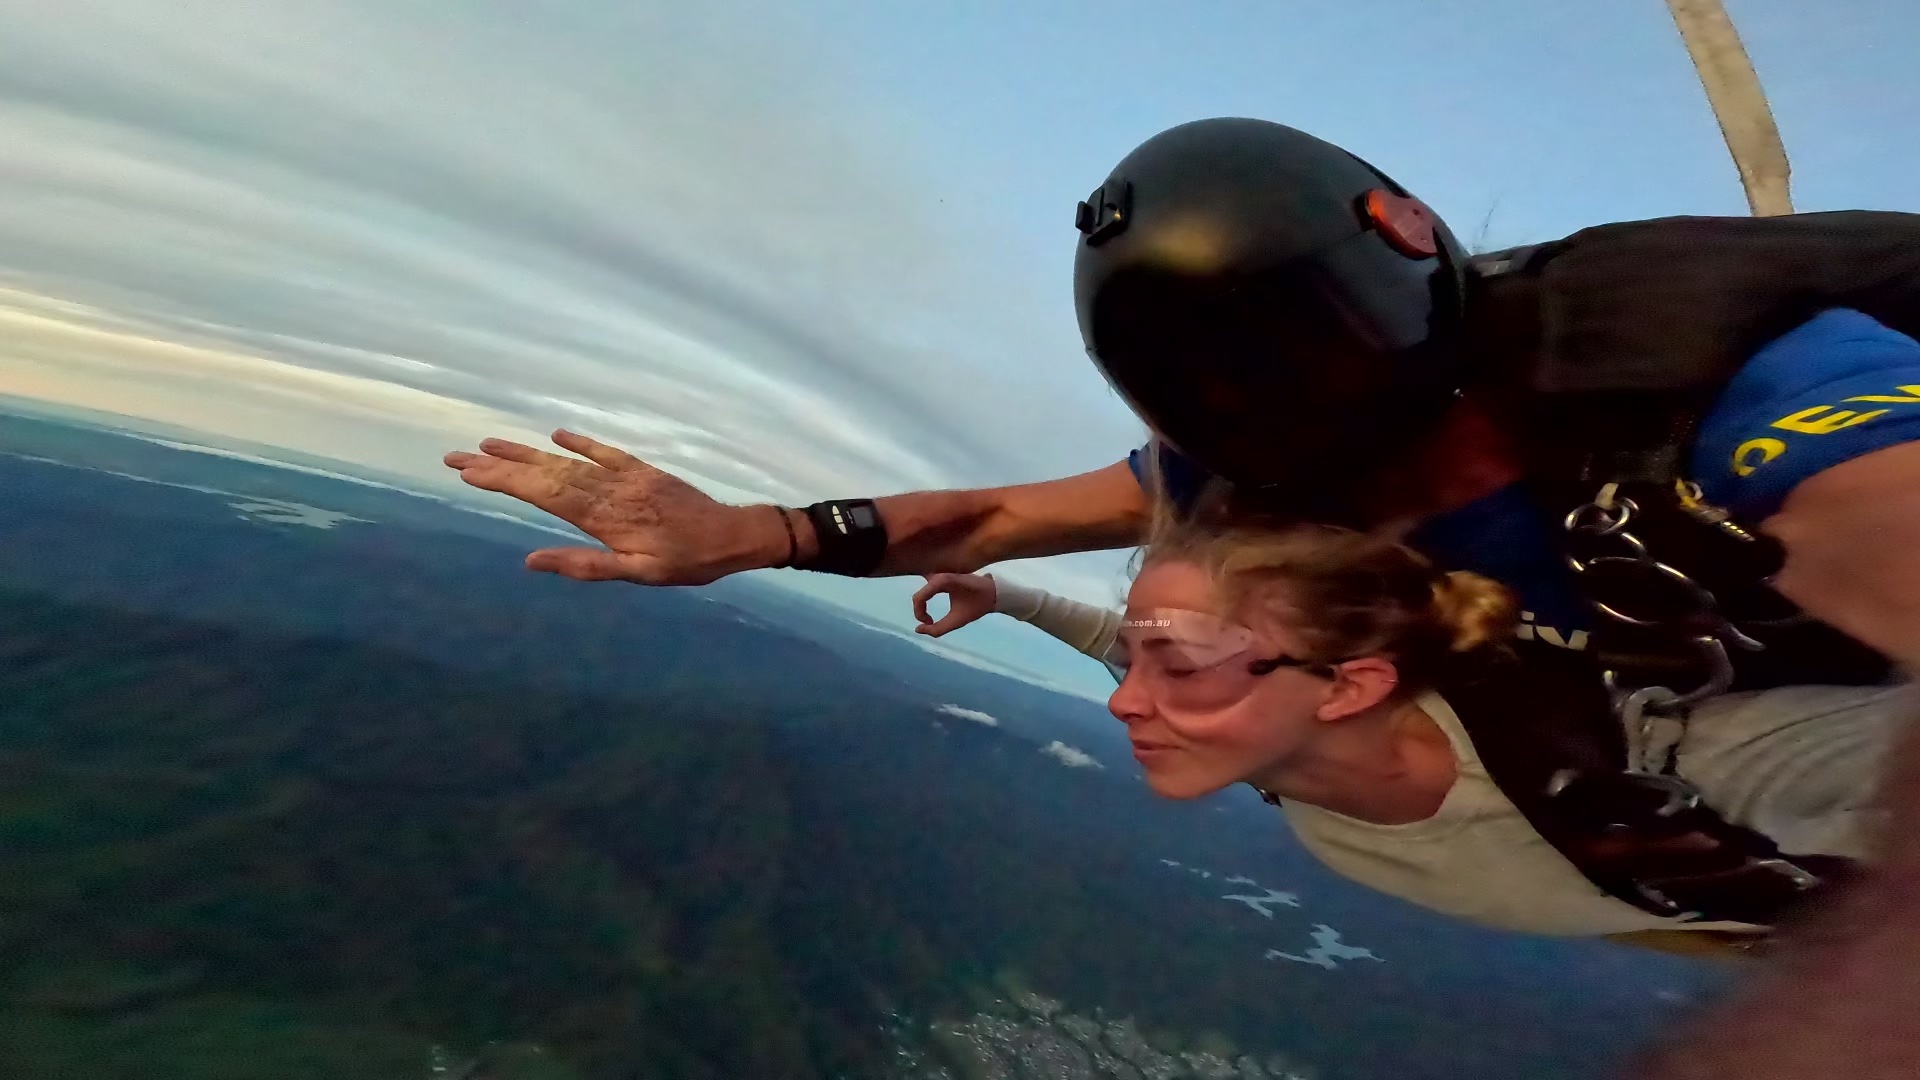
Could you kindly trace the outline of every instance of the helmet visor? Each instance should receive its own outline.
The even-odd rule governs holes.
[[[1426,355],[1437,336],[1429,322],[1435,304],[1416,281],[1404,295],[1368,296],[1366,307],[1338,282],[1358,270],[1343,272],[1342,263],[1362,253],[1344,244],[1311,260],[1298,260],[1242,279],[1232,288],[1155,269],[1122,270],[1105,283],[1084,329],[1092,359],[1131,409],[1187,458],[1240,486],[1327,487],[1354,480],[1413,440],[1453,397],[1449,370]]]

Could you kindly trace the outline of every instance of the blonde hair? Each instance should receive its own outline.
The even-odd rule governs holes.
[[[1510,591],[1493,580],[1465,571],[1443,572],[1405,544],[1350,529],[1321,525],[1210,527],[1165,516],[1142,554],[1142,565],[1164,560],[1188,562],[1206,571],[1225,615],[1252,626],[1274,620],[1300,636],[1306,651],[1300,659],[1326,665],[1369,655],[1392,659],[1400,674],[1399,696],[1431,688],[1447,664],[1508,646],[1518,625],[1518,605]]]

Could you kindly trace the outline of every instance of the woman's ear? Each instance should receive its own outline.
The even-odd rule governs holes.
[[[1329,690],[1315,717],[1323,721],[1335,721],[1364,712],[1386,700],[1396,689],[1398,682],[1397,667],[1391,662],[1379,657],[1367,657],[1340,664],[1334,670]]]

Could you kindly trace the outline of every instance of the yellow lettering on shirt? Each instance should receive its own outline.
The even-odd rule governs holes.
[[[1735,474],[1742,477],[1750,475],[1759,467],[1773,460],[1786,451],[1787,447],[1783,441],[1771,438],[1760,438],[1746,442],[1736,449],[1732,457],[1731,467]]]
[[[1822,435],[1865,423],[1887,414],[1890,410],[1882,409],[1861,413],[1845,410],[1834,410],[1829,406],[1815,406],[1775,421],[1771,426],[1779,429],[1815,435]]]
[[[1843,400],[1848,403],[1920,404],[1920,385],[1903,385],[1896,388],[1901,395],[1866,395],[1847,398]]]
[[[1775,421],[1769,426],[1781,430],[1811,435],[1824,435],[1869,422],[1888,414],[1891,410],[1884,408],[1861,412],[1820,405],[1802,410]],[[1734,474],[1745,477],[1786,452],[1788,444],[1776,438],[1756,438],[1741,444],[1732,454],[1731,467]],[[1920,405],[1920,383],[1895,386],[1897,393],[1854,396],[1844,399],[1844,403],[1866,403],[1892,405]]]

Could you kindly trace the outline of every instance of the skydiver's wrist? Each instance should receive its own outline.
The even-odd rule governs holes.
[[[811,522],[804,512],[776,504],[758,504],[731,508],[742,515],[741,527],[733,532],[740,537],[739,551],[729,561],[742,569],[790,568],[801,566],[817,552],[817,539]]]
[[[795,568],[804,568],[819,556],[820,549],[819,536],[811,517],[802,509],[781,507],[781,513],[791,524],[795,532],[794,558],[790,565]]]

